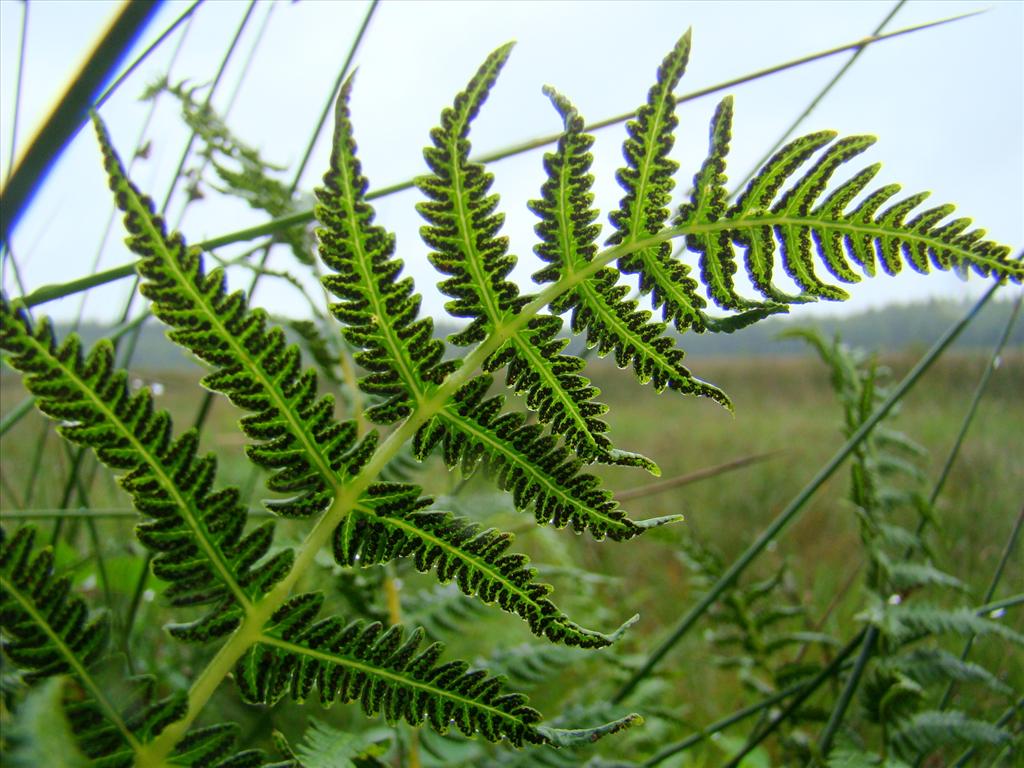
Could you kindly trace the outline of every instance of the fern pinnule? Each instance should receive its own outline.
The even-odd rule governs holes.
[[[813,254],[817,254],[833,277],[848,284],[862,279],[852,266],[857,265],[867,277],[875,275],[877,262],[890,276],[901,271],[904,261],[917,272],[968,267],[980,275],[1019,282],[1024,278],[1024,266],[1010,258],[1010,248],[983,239],[984,230],[968,230],[970,219],[957,219],[942,223],[955,209],[948,204],[928,209],[905,221],[927,196],[927,192],[906,197],[880,210],[901,188],[892,183],[867,194],[852,210],[846,210],[867,187],[880,168],[878,163],[862,170],[821,199],[837,169],[875,144],[874,136],[853,136],[837,139],[834,131],[822,131],[799,138],[780,149],[758,172],[732,205],[725,209],[724,171],[733,114],[731,99],[722,101],[712,121],[710,156],[697,176],[690,202],[681,206],[672,226],[685,234],[687,248],[700,257],[702,279],[709,297],[724,308],[739,308],[751,304],[736,291],[732,277],[738,269],[734,245],[743,249],[747,274],[755,288],[774,305],[823,299],[844,300],[849,296],[840,287],[823,282],[814,271]],[[777,246],[784,270],[803,292],[795,296],[784,293],[772,280]],[[823,149],[819,157],[797,177],[797,171]]]
[[[344,83],[335,106],[335,131],[330,168],[324,177],[324,186],[317,191],[318,204],[316,211],[321,260],[333,272],[321,279],[325,289],[342,300],[331,305],[331,312],[342,324],[343,336],[359,350],[354,359],[368,372],[358,383],[366,393],[383,397],[385,401],[366,410],[369,419],[385,425],[409,416],[415,402],[421,399],[458,365],[458,360],[444,361],[444,343],[434,338],[432,319],[419,317],[421,298],[415,291],[411,276],[399,279],[404,263],[395,257],[395,236],[373,222],[375,212],[365,199],[368,183],[358,162],[348,106],[352,77]]]
[[[168,412],[154,409],[151,393],[146,389],[130,394],[128,373],[114,368],[113,347],[108,341],[101,341],[85,357],[74,334],[59,347],[46,320],[34,331],[26,314],[0,298],[0,345],[11,354],[8,361],[25,375],[25,385],[36,397],[37,408],[63,423],[57,429],[69,441],[94,449],[101,462],[124,475],[119,480],[144,518],[135,531],[143,544],[157,554],[152,564],[154,574],[170,583],[164,595],[173,606],[212,606],[200,619],[170,626],[171,633],[183,640],[204,642],[230,633],[262,594],[270,590],[288,571],[294,555],[287,548],[266,559],[273,539],[273,522],[245,532],[247,515],[236,488],[215,488],[216,461],[212,455],[198,455],[198,436],[193,429],[174,439]]]
[[[596,476],[582,471],[582,461],[539,425],[528,423],[524,413],[503,413],[504,395],[485,397],[492,384],[491,376],[483,374],[471,380],[457,391],[452,402],[443,412],[426,423],[415,436],[414,451],[421,459],[440,446],[445,462],[452,468],[459,466],[469,475],[480,467],[495,478],[500,488],[510,492],[517,509],[527,509],[532,505],[536,522],[562,528],[571,525],[576,532],[587,530],[597,539],[628,540],[649,528],[681,520],[680,514],[641,521],[631,521]]]
[[[503,610],[518,615],[528,623],[532,632],[553,642],[586,648],[601,648],[613,642],[622,632],[608,635],[583,628],[568,618],[548,597],[554,589],[549,585],[535,581],[536,574],[525,555],[507,552],[515,536],[492,528],[486,528],[446,511],[426,509],[414,490],[403,499],[380,499],[375,508],[361,503],[335,531],[334,548],[338,563],[367,567],[402,557],[409,558],[420,573],[435,570],[440,582],[454,581],[463,593],[487,603],[497,603]]]
[[[266,482],[269,490],[297,494],[291,498],[267,503],[280,515],[306,517],[325,510],[347,476],[357,474],[377,446],[376,431],[358,438],[355,420],[336,422],[332,395],[317,396],[317,377],[313,369],[303,369],[298,346],[288,345],[282,328],[267,325],[267,315],[261,308],[249,309],[244,292],[226,293],[224,272],[219,268],[206,273],[197,249],[189,248],[178,233],[167,236],[163,219],[154,212],[152,202],[130,182],[98,117],[94,118],[110,183],[130,235],[129,246],[141,257],[137,268],[143,280],[139,290],[152,302],[154,314],[171,327],[169,337],[215,368],[203,380],[204,386],[223,393],[238,407],[254,412],[241,421],[241,429],[255,442],[246,448],[252,461],[273,471]]]
[[[674,143],[674,130],[677,125],[675,90],[686,68],[691,47],[691,34],[688,30],[665,57],[659,67],[655,84],[650,88],[646,103],[637,110],[635,119],[628,121],[626,127],[628,136],[623,146],[626,165],[617,172],[616,179],[626,192],[617,210],[610,214],[610,220],[615,230],[606,241],[610,245],[632,244],[661,231],[669,220],[672,189],[676,186],[673,177],[679,165],[668,157]],[[624,274],[639,274],[641,295],[651,294],[654,308],[662,307],[665,322],[673,322],[680,331],[689,328],[705,330],[703,311],[707,302],[697,293],[698,282],[689,276],[690,266],[673,257],[671,243],[662,242],[652,246],[640,248],[618,259],[618,268]]]
[[[470,143],[467,137],[470,125],[512,48],[507,45],[493,52],[452,106],[443,111],[440,127],[431,132],[432,145],[423,152],[433,176],[420,178],[416,184],[429,199],[416,207],[429,224],[421,229],[422,237],[431,248],[430,261],[440,272],[452,276],[438,285],[442,292],[454,299],[445,306],[450,315],[471,318],[468,327],[451,338],[454,344],[467,345],[480,341],[518,314],[530,301],[508,277],[517,259],[508,253],[508,238],[498,235],[505,215],[495,212],[500,198],[488,193],[494,178],[482,165],[469,161]],[[558,336],[562,323],[558,317],[541,312],[534,315],[524,327],[516,329],[482,366],[487,373],[506,368],[506,384],[525,398],[527,405],[585,461],[640,466],[657,473],[652,461],[631,453],[615,451],[607,435],[608,425],[601,419],[608,407],[593,400],[600,392],[580,373],[586,364],[578,357],[561,354],[568,341]]]
[[[629,288],[619,283],[619,272],[611,267],[603,267],[591,276],[578,280],[550,305],[554,312],[571,311],[571,330],[576,334],[587,332],[587,343],[603,356],[613,351],[619,368],[631,365],[641,383],[651,382],[657,391],[667,388],[682,392],[703,395],[731,408],[728,397],[717,388],[694,377],[682,363],[685,355],[666,332],[665,324],[652,321],[650,311],[637,309],[637,301],[626,298]],[[589,151],[594,138],[585,132],[583,119],[565,97],[549,87],[545,91],[563,119],[564,130],[556,152],[545,154],[544,161],[547,178],[542,188],[542,198],[530,202],[530,209],[542,219],[534,228],[542,242],[535,247],[536,254],[550,265],[534,274],[534,280],[542,284],[567,281],[591,263],[597,251],[596,242],[600,229],[594,222],[599,214],[593,207],[593,177],[588,172],[593,159]]]
[[[461,661],[439,663],[444,646],[436,641],[421,647],[425,632],[419,628],[407,634],[400,624],[385,629],[380,623],[361,620],[346,623],[335,617],[314,621],[323,599],[321,594],[304,594],[293,597],[275,613],[254,645],[237,661],[235,675],[245,701],[271,704],[286,695],[303,702],[316,686],[322,705],[358,700],[367,716],[382,715],[390,725],[402,720],[416,726],[425,722],[444,735],[452,725],[467,736],[480,735],[490,741],[506,740],[517,747],[525,743],[567,745],[595,740],[606,733],[634,724],[638,718],[634,714],[597,728],[575,732],[539,726],[540,713],[528,706],[525,695],[504,691],[502,681]]]

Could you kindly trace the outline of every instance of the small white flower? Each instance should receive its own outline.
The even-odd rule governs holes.
[[[894,606],[899,605],[902,601],[902,597],[898,594],[892,594],[888,599],[888,604]]]

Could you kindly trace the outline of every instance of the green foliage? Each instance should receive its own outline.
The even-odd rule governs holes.
[[[303,741],[296,748],[293,754],[298,764],[305,768],[363,768],[368,765],[379,765],[379,762],[369,762],[385,752],[384,745],[372,743],[358,735],[341,731],[315,719],[310,719],[310,726],[303,736]]]
[[[930,693],[951,683],[983,686],[1001,696],[1013,696],[1013,691],[986,668],[953,654],[933,643],[945,636],[970,638],[992,636],[1010,644],[1024,645],[1024,637],[998,621],[982,616],[964,604],[951,606],[920,595],[938,589],[964,590],[963,582],[933,565],[923,534],[933,510],[915,487],[921,485],[921,476],[905,456],[919,456],[923,451],[903,434],[885,426],[864,441],[851,467],[851,500],[856,511],[869,568],[865,584],[869,593],[867,610],[863,616],[877,635],[878,650],[864,675],[861,706],[866,721],[881,729],[881,755],[846,746],[835,759],[829,754],[829,766],[849,764],[888,765],[887,755],[910,761],[950,746],[1002,745],[1011,737],[1006,730],[966,712],[933,705]],[[835,341],[828,343],[818,334],[802,332],[830,368],[833,387],[843,408],[846,433],[854,433],[885,395],[884,372],[874,360]],[[904,527],[908,511],[917,529]]]
[[[995,280],[1021,282],[1024,268],[962,218],[942,225],[952,206],[930,209],[903,223],[924,196],[906,198],[879,212],[897,189],[867,190],[878,166],[864,170],[819,201],[836,169],[871,145],[868,136],[839,140],[799,176],[799,168],[834,140],[829,131],[798,139],[778,151],[731,205],[724,186],[733,104],[723,100],[712,121],[710,150],[687,201],[673,216],[675,95],[691,49],[688,32],[665,58],[646,102],[627,125],[621,199],[605,250],[598,250],[589,136],[569,100],[547,89],[565,127],[556,151],[545,155],[546,181],[536,202],[540,293],[526,295],[509,278],[513,267],[491,172],[470,159],[469,131],[511,51],[511,43],[494,51],[442,115],[424,155],[430,173],[417,180],[425,240],[452,318],[467,323],[445,341],[438,337],[389,232],[375,222],[348,108],[351,78],[338,97],[331,164],[317,193],[319,255],[334,317],[360,371],[349,369],[346,350],[310,324],[296,328],[330,385],[345,387],[345,421],[295,343],[241,292],[229,292],[223,268],[207,269],[201,252],[165,226],[153,203],[130,180],[100,119],[95,118],[104,164],[137,264],[141,292],[173,341],[207,367],[202,385],[241,408],[246,457],[265,477],[271,521],[252,525],[238,489],[218,485],[213,455],[200,455],[198,430],[173,437],[170,417],[144,388],[134,393],[107,339],[86,353],[75,335],[59,345],[48,322],[33,323],[23,302],[2,300],[0,343],[42,412],[59,422],[58,432],[115,471],[141,517],[135,536],[150,553],[164,601],[187,614],[167,629],[174,640],[209,645],[209,659],[188,688],[158,698],[156,680],[138,681],[130,712],[114,706],[92,670],[101,662],[118,666],[106,643],[108,619],[94,616],[55,568],[50,548],[34,553],[31,527],[1,538],[3,650],[25,683],[68,674],[82,695],[64,698],[64,711],[83,753],[100,765],[258,766],[265,761],[259,750],[235,751],[236,725],[197,725],[204,707],[229,675],[242,704],[269,707],[284,699],[357,702],[364,715],[507,745],[544,747],[506,759],[579,763],[574,750],[643,722],[640,716],[601,699],[543,722],[540,713],[489,669],[441,659],[443,644],[425,641],[425,628],[404,629],[398,599],[389,600],[386,628],[375,616],[337,616],[338,602],[379,614],[360,577],[366,572],[394,591],[391,568],[418,572],[520,618],[535,636],[560,645],[597,650],[618,641],[635,619],[607,634],[584,628],[556,606],[526,554],[511,551],[513,534],[437,505],[416,480],[408,454],[425,463],[434,451],[465,480],[484,473],[538,524],[621,542],[682,518],[679,514],[631,520],[590,464],[659,470],[652,460],[614,445],[583,357],[567,353],[560,315],[571,311],[570,329],[643,383],[732,405],[723,391],[690,375],[672,331],[733,331],[802,302],[847,296],[816,277],[814,254],[840,282],[860,279],[853,270],[899,272],[903,257],[919,271],[968,267]],[[910,447],[897,433],[881,433],[856,453],[853,496],[871,569],[867,582],[875,599],[868,616],[884,650],[865,684],[869,714],[897,719],[885,738],[897,752],[931,749],[940,739],[997,744],[1003,731],[963,716],[918,708],[920,690],[940,679],[972,680],[1001,691],[992,675],[933,650],[902,654],[919,637],[949,631],[1020,636],[969,611],[892,605],[889,594],[960,584],[929,561],[905,563],[891,552],[894,542],[925,554],[924,543],[889,519],[898,505],[924,510],[919,497],[884,485],[911,464],[889,452]],[[807,643],[829,645],[825,634],[779,629],[797,614],[793,606],[771,606],[784,575],[781,569],[762,582],[737,584],[718,611],[720,645],[742,648],[747,684],[768,694],[811,672],[775,658]],[[186,89],[162,85],[179,98],[217,173],[231,189],[274,216],[293,210],[293,191],[267,179],[271,168]],[[876,373],[819,342],[832,365],[851,434],[877,405]],[[314,725],[305,743],[277,766],[354,763],[372,754],[332,726]],[[538,689],[579,651],[547,648],[493,656],[488,664]],[[333,594],[307,587],[327,546],[344,575]],[[802,293],[788,296],[771,281],[776,251]],[[736,292],[737,245],[761,302]],[[710,580],[725,577],[723,562],[693,549],[697,570]],[[676,237],[698,257],[699,281],[670,243]],[[622,275],[636,275],[651,311],[632,298]],[[280,528],[299,534],[292,547],[273,545]],[[302,235],[288,240],[300,260],[309,261]],[[476,746],[472,759],[489,759],[500,747]],[[710,317],[700,289],[727,314]],[[442,607],[431,630],[452,626]],[[502,368],[509,393],[492,391]],[[469,348],[453,357],[447,344]]]

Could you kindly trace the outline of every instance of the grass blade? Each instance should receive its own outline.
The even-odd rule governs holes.
[[[22,158],[3,190],[0,200],[0,246],[7,243],[14,229],[58,157],[86,120],[96,94],[118,66],[160,7],[160,2],[138,2],[126,4],[68,88]]]

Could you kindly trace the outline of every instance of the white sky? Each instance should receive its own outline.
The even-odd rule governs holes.
[[[359,71],[352,106],[360,157],[372,187],[388,185],[425,172],[421,151],[431,126],[489,51],[511,38],[519,41],[471,136],[476,151],[484,152],[557,131],[561,124],[540,88],[548,82],[567,94],[589,121],[631,110],[642,103],[660,60],[689,25],[694,29],[693,52],[680,90],[684,93],[868,35],[894,5],[890,2],[385,2],[378,8],[356,60]],[[987,229],[991,238],[1020,249],[1024,236],[1024,3],[1001,0],[993,2],[909,2],[889,24],[889,30],[988,7],[979,17],[876,44],[867,51],[798,132],[832,128],[843,134],[872,133],[881,139],[852,170],[881,159],[885,165],[875,183],[901,182],[908,193],[930,188],[933,203],[950,202]],[[281,166],[297,163],[369,3],[308,0],[299,3],[259,4],[213,104],[222,111],[245,72],[228,122],[239,136]],[[85,129],[66,152],[12,239],[28,290],[89,274],[111,209],[93,133]],[[17,144],[23,147],[118,8],[115,3],[32,1]],[[737,182],[851,54],[844,54],[732,89],[736,110],[729,176]],[[524,206],[544,181],[539,150],[491,165],[523,283],[539,264],[532,252],[534,216]],[[199,83],[211,80],[247,5],[233,0],[210,0],[198,11],[170,77]],[[398,233],[399,249],[433,315],[443,312],[413,206],[421,196],[414,190],[376,201],[379,221]],[[966,284],[950,274],[922,278],[912,273],[895,279],[882,276],[855,286],[845,311],[932,296],[975,296],[985,288],[975,276]],[[188,135],[170,99],[162,100],[148,135],[154,151],[133,169],[133,179],[158,200],[162,199]],[[136,101],[145,86],[166,72],[175,36],[102,109],[121,155],[130,158],[149,104]],[[6,174],[11,140],[15,74],[23,3],[0,0],[0,173]],[[707,125],[720,94],[681,105],[675,157],[681,163],[676,192],[682,194],[706,151]],[[261,222],[261,215],[236,202],[207,204],[190,206],[182,228],[192,242]],[[606,215],[621,197],[613,178],[625,129],[619,126],[600,131],[595,147],[598,205]],[[120,314],[130,280],[91,292],[86,316],[108,320]],[[293,290],[262,284],[256,301],[275,312],[299,316],[307,309]],[[182,2],[167,2],[129,61],[188,6]],[[317,184],[327,162],[329,131],[325,131],[302,182],[305,191]],[[118,228],[102,253],[99,270],[131,260]],[[45,312],[65,319],[76,315],[81,297],[45,305]],[[270,266],[300,272],[284,248],[277,250]],[[247,72],[245,64],[264,18],[273,15]],[[840,305],[825,304],[793,313],[836,312]],[[248,274],[232,274],[232,287],[248,285]],[[3,289],[18,294],[8,273]],[[178,221],[180,200],[168,218]]]

